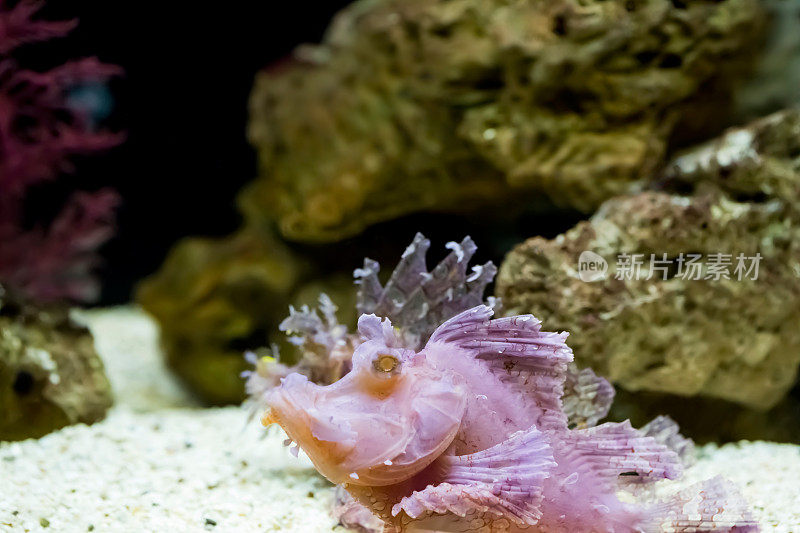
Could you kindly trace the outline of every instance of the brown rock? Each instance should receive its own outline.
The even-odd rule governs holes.
[[[261,177],[240,196],[244,211],[251,220],[276,217],[282,235],[292,240],[329,241],[358,233],[368,225],[422,210],[476,212],[487,206],[522,204],[544,197],[558,204],[590,212],[605,200],[652,174],[662,161],[666,143],[679,121],[701,123],[727,107],[730,82],[746,66],[763,19],[757,0],[688,1],[652,0],[551,0],[508,3],[495,0],[361,0],[339,14],[322,45],[297,49],[293,60],[259,75],[251,97],[250,139],[259,151]]]
[[[758,409],[774,407],[795,383],[800,355],[800,193],[800,111],[789,111],[773,115],[678,157],[654,187],[663,189],[608,200],[592,218],[552,240],[532,238],[511,252],[501,268],[496,288],[508,314],[532,312],[551,328],[571,331],[569,341],[581,366],[590,366],[625,390],[720,399]],[[663,280],[661,271],[653,271],[652,279],[615,279],[621,272],[618,254],[644,254],[643,274],[648,272],[650,254],[665,255],[672,263]],[[610,266],[607,278],[592,282],[582,281],[578,269],[579,256],[587,249],[605,258]],[[680,254],[701,253],[705,268],[701,280],[686,279],[676,268]],[[736,280],[735,267],[740,253],[749,258],[761,253],[757,279]],[[730,279],[716,279],[709,267],[714,253],[731,254]]]
[[[159,273],[142,283],[137,294],[138,301],[159,322],[162,344],[169,364],[191,389],[209,403],[226,403],[240,401],[244,398],[243,383],[239,375],[246,367],[242,354],[248,346],[268,344],[268,334],[285,315],[291,293],[302,278],[307,267],[267,231],[250,227],[226,239],[188,239],[181,242],[171,253]]]
[[[69,424],[82,423],[90,424],[102,419],[112,403],[111,389],[101,360],[94,349],[94,342],[89,331],[73,322],[65,309],[57,308],[20,307],[9,303],[0,304],[0,440],[19,440],[38,437]]]

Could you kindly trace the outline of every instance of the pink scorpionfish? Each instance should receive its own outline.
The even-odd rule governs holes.
[[[681,492],[667,501],[641,501],[632,495],[648,492],[642,487],[661,479],[679,477],[683,468],[676,452],[627,423],[606,423],[585,429],[569,429],[561,400],[571,350],[564,342],[568,334],[541,332],[539,321],[529,315],[490,320],[493,310],[483,304],[456,315],[438,328],[419,352],[403,347],[389,321],[366,313],[357,324],[363,342],[354,350],[351,372],[329,386],[316,385],[297,372],[289,375],[265,397],[270,408],[263,417],[263,424],[278,423],[327,479],[342,486],[358,502],[383,521],[384,532],[413,531],[444,532],[557,532],[758,531],[742,500],[728,483],[717,478]],[[627,488],[632,497],[620,499],[617,495]]]

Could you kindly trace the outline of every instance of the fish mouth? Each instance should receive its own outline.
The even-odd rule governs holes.
[[[261,421],[265,426],[275,423],[279,424],[291,439],[300,445],[307,453],[321,443],[330,443],[325,452],[332,455],[336,447],[340,454],[345,453],[355,446],[356,434],[343,425],[335,423],[335,418],[322,416],[317,406],[324,401],[324,388],[309,381],[305,375],[291,374],[283,380],[281,386],[270,391],[266,398],[269,407]]]
[[[330,402],[327,387],[320,386],[309,381],[305,375],[291,374],[282,380],[281,386],[270,391],[266,397],[269,408],[262,419],[265,426],[276,422],[283,429],[291,441],[304,451],[319,472],[334,483],[342,483],[347,476],[342,467],[348,462],[348,458],[355,449],[358,436],[340,416],[333,416],[333,412],[324,406]]]
[[[341,392],[311,383],[303,376],[293,374],[285,378],[281,386],[271,391],[267,397],[269,408],[261,419],[264,425],[279,424],[287,434],[306,454],[320,473],[334,483],[365,484],[379,482],[375,477],[375,467],[384,468],[408,448],[416,434],[410,423],[401,416],[395,417],[379,414],[363,408],[363,404],[357,400],[342,401]]]

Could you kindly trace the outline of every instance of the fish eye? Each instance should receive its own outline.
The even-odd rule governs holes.
[[[400,362],[395,356],[388,354],[378,354],[373,361],[373,368],[380,373],[388,374],[394,372],[399,366]]]

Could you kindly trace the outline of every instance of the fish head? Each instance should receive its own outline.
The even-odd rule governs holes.
[[[391,485],[410,478],[428,466],[449,447],[458,431],[466,406],[466,388],[461,377],[449,371],[440,371],[426,361],[424,354],[401,347],[388,320],[382,321],[374,315],[363,315],[359,321],[359,330],[364,340],[354,351],[351,371],[337,382],[326,386],[314,384],[301,374],[293,373],[284,378],[279,386],[269,392],[266,397],[269,408],[262,421],[266,425],[277,422],[309,457],[319,472],[334,483],[373,486]]]

